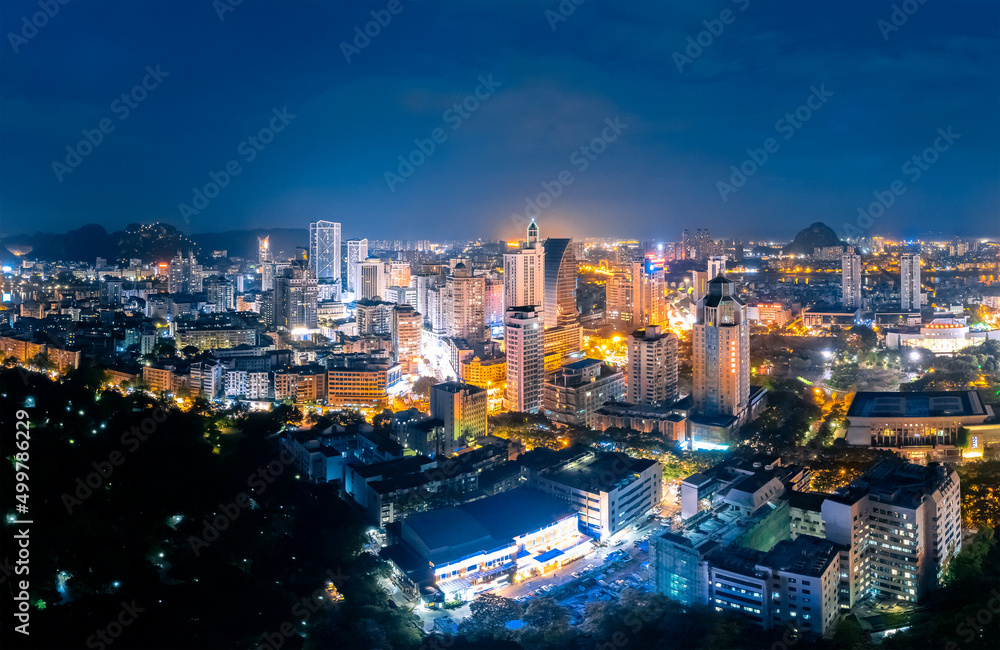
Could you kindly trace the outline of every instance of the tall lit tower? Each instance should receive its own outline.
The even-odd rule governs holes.
[[[693,367],[693,405],[696,412],[706,416],[742,416],[748,407],[750,386],[750,364],[749,329],[745,304],[735,296],[735,284],[724,276],[719,276],[708,282],[708,293],[698,304],[692,335]]]
[[[507,405],[510,410],[522,412],[537,412],[540,408],[543,394],[544,374],[544,333],[539,312],[532,306],[515,306],[507,309],[505,315],[505,347],[507,363]]]
[[[352,239],[347,241],[347,292],[357,292],[359,284],[359,276],[360,264],[368,258],[368,239]]]
[[[386,277],[384,269],[384,263],[378,258],[368,258],[359,265],[358,280],[358,284],[355,299],[380,299],[385,295],[386,283]]]
[[[918,311],[921,306],[921,277],[920,256],[915,254],[905,254],[900,256],[901,294],[901,307],[903,311]]]
[[[505,310],[522,305],[533,305],[540,313],[544,304],[544,282],[545,250],[539,239],[538,225],[532,220],[527,229],[527,238],[524,246],[515,251],[504,254],[504,302]]]
[[[325,279],[339,281],[341,277],[341,223],[321,220],[310,223],[309,248],[309,261],[317,279],[321,280]]]
[[[482,342],[488,338],[485,323],[485,276],[475,276],[465,263],[459,262],[455,267],[452,274],[447,278],[447,296],[450,302],[447,309],[448,335],[453,338],[461,338],[471,342]]]
[[[633,332],[628,341],[628,374],[627,401],[632,403],[659,406],[672,404],[678,398],[678,362],[677,358],[678,340],[673,333],[663,333],[659,325],[651,325]]]
[[[845,308],[854,309],[859,309],[862,305],[861,294],[861,280],[862,276],[861,259],[860,255],[851,253],[847,253],[842,256],[842,304]]]
[[[270,260],[269,247],[269,235],[262,238],[258,236],[258,264],[262,264]]]

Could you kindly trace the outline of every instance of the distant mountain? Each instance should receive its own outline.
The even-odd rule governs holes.
[[[116,259],[117,237],[120,233],[110,234],[101,225],[89,224],[63,234],[57,233],[42,233],[14,235],[0,240],[0,246],[13,253],[23,255],[30,254],[31,258],[47,261],[81,261],[93,264],[98,256],[110,259]]]
[[[97,256],[112,261],[138,258],[147,263],[165,261],[175,256],[178,250],[185,254],[192,250],[204,263],[209,263],[214,250],[227,250],[227,256],[256,260],[258,253],[257,237],[270,236],[269,245],[272,256],[276,259],[288,259],[295,255],[297,246],[308,246],[308,230],[301,228],[260,229],[186,235],[171,225],[162,223],[148,224],[132,223],[125,230],[109,233],[100,225],[90,224],[66,233],[26,233],[0,238],[0,253],[6,251],[44,261],[81,262],[94,265]]]
[[[815,248],[831,247],[843,245],[835,231],[822,222],[816,222],[798,233],[791,243],[782,248],[782,254],[796,254],[811,255]]]

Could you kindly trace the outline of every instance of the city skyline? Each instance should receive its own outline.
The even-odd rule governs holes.
[[[944,213],[956,235],[989,236],[997,218],[998,84],[995,72],[997,7],[994,3],[926,4],[895,17],[890,3],[795,4],[742,2],[621,4],[530,3],[453,7],[403,2],[390,14],[385,3],[316,4],[224,3],[66,5],[41,28],[25,29],[20,20],[37,10],[36,3],[10,3],[0,22],[10,36],[3,61],[4,149],[4,234],[67,230],[89,222],[117,230],[132,222],[165,221],[191,233],[335,220],[349,236],[418,238],[426,222],[456,236],[518,237],[531,215],[553,236],[671,236],[694,222],[729,237],[771,238],[821,220],[845,237],[852,227],[909,238],[938,230]]]

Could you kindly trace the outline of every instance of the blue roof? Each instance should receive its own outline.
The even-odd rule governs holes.
[[[562,551],[558,549],[553,549],[548,551],[541,554],[534,558],[537,561],[543,564],[559,556],[563,555]]]

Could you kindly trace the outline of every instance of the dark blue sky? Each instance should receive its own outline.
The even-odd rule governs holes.
[[[345,236],[445,239],[449,237],[517,235],[526,202],[567,169],[573,180],[538,218],[545,235],[614,235],[676,239],[683,228],[709,227],[715,235],[788,238],[812,221],[824,221],[839,232],[897,178],[905,190],[873,225],[872,232],[913,236],[929,232],[1000,236],[1000,3],[929,0],[891,33],[878,25],[892,18],[893,2],[777,2],[768,0],[641,2],[587,0],[553,30],[545,12],[559,9],[558,0],[525,2],[399,0],[402,10],[348,63],[339,46],[390,2],[244,2],[222,16],[210,0],[127,2],[72,0],[28,39],[11,38],[38,9],[37,2],[4,1],[0,8],[0,232],[66,230],[92,221],[114,230],[134,221],[168,221],[191,233],[255,227],[303,227],[314,218],[342,221]],[[185,222],[178,208],[233,159],[241,170],[209,205]],[[385,174],[439,127],[445,138],[409,178],[390,189]],[[778,147],[744,185],[722,199],[718,184],[770,137]],[[106,118],[114,129],[70,172],[52,170],[79,141]],[[725,9],[730,23],[679,73],[674,57]],[[117,100],[157,65],[169,75],[126,115]],[[935,143],[939,127],[960,135],[915,178],[903,164]],[[248,162],[252,145],[242,145],[284,107],[295,118]],[[454,129],[458,114],[445,112],[474,92],[490,74],[497,87]],[[832,94],[796,127],[779,120],[805,103],[813,86]],[[603,133],[614,138],[593,161],[572,153]],[[604,120],[617,118],[626,126],[615,136]]]

